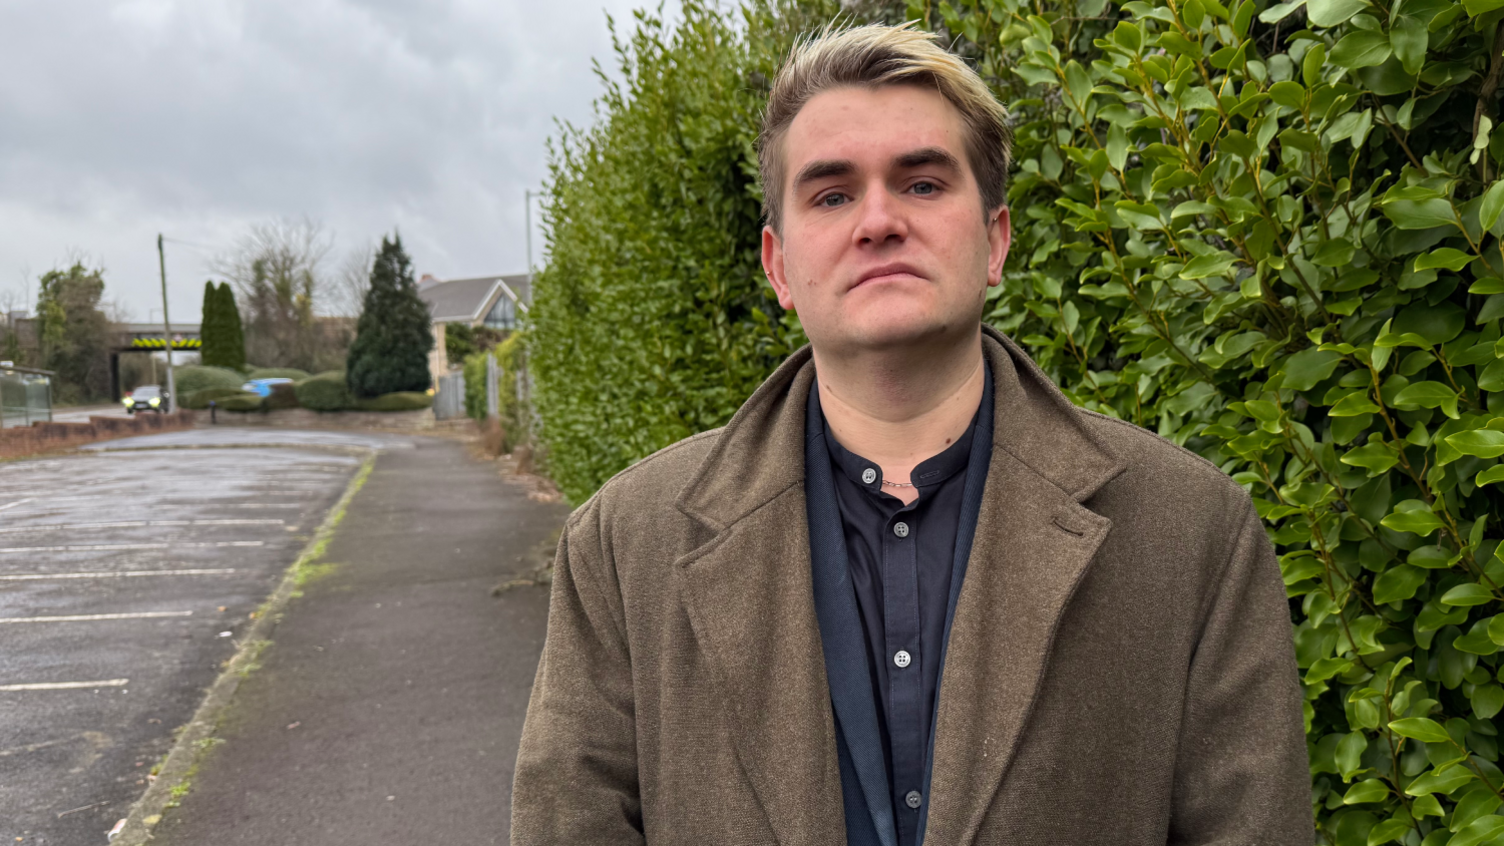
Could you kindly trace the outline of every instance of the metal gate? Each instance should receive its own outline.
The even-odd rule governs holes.
[[[463,371],[438,377],[433,408],[436,419],[457,419],[466,416],[465,401],[465,380]]]

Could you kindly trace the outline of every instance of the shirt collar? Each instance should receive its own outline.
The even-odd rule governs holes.
[[[982,406],[989,407],[994,399],[990,365],[984,359],[984,393],[978,408],[965,432],[943,451],[919,463],[910,474],[911,482],[920,490],[937,485],[966,469],[969,460],[971,444],[978,435],[991,440],[992,431],[979,432]],[[820,422],[833,466],[855,484],[872,493],[883,492],[881,466],[847,449],[836,438],[821,410],[817,378],[811,385],[807,415]]]

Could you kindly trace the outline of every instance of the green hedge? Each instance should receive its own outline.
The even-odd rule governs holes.
[[[1502,829],[1497,717],[1503,705],[1504,563],[1498,557],[1504,442],[1504,345],[1497,345],[1504,308],[1504,185],[1496,180],[1504,134],[1491,132],[1498,99],[1501,3],[1419,0],[1382,7],[1359,0],[1298,0],[1277,5],[1191,0],[1032,6],[1013,0],[971,0],[930,10],[928,19],[973,56],[1014,110],[1019,170],[1009,196],[1018,239],[991,320],[1018,339],[1080,404],[1150,428],[1212,460],[1250,490],[1280,555],[1304,685],[1319,837],[1337,844],[1424,844],[1489,842]]]
[[[602,122],[587,130],[569,129],[554,148],[545,215],[550,262],[535,280],[529,352],[550,472],[571,500],[577,503],[627,463],[691,434],[724,423],[781,357],[773,329],[780,310],[763,280],[759,260],[760,200],[751,134],[777,61],[799,31],[820,26],[840,9],[835,3],[747,7],[741,15],[721,11],[703,0],[683,4],[684,24],[671,31],[656,16],[640,12],[633,36],[617,41],[621,82],[611,82],[596,106]]]
[[[242,374],[226,368],[201,366],[174,367],[174,382],[179,395],[185,397],[195,392],[212,388],[218,388],[239,390],[246,380]]]
[[[310,374],[302,370],[291,368],[274,368],[253,368],[249,371],[248,380],[254,380],[276,378],[288,378],[299,381],[309,378]]]
[[[367,399],[355,399],[355,406],[358,410],[367,411],[389,412],[421,410],[432,407],[433,397],[425,392],[394,392]]]
[[[501,449],[510,452],[516,445],[529,441],[532,424],[531,410],[519,398],[518,379],[526,367],[527,333],[516,330],[494,348],[470,354],[464,361],[465,393],[465,408],[468,416],[478,421],[484,421],[486,414],[486,356],[488,352],[496,357],[500,373],[498,382],[499,416],[505,436]]]
[[[198,410],[207,409],[210,401],[215,401],[220,405],[225,398],[236,396],[249,395],[238,388],[215,387],[202,389],[183,394],[180,405],[185,408]]]
[[[341,369],[318,374],[296,383],[294,387],[299,404],[305,408],[323,412],[332,412],[352,408],[354,402],[345,383],[345,373]]]
[[[216,400],[217,407],[224,410],[234,412],[267,411],[264,398],[252,393],[244,393],[240,395],[228,397],[223,400]]]

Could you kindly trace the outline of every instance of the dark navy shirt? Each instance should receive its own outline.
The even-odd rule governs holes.
[[[957,534],[972,443],[975,437],[991,438],[991,432],[979,433],[979,413],[957,441],[915,467],[909,479],[917,487],[918,499],[907,505],[885,491],[880,465],[842,447],[822,415],[817,387],[810,391],[811,413],[821,413],[852,580],[859,609],[882,740],[899,846],[913,846],[917,841],[928,746],[939,677]]]

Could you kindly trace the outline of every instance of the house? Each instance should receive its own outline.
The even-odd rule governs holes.
[[[444,325],[451,323],[508,331],[519,328],[530,303],[531,277],[527,274],[442,280],[426,274],[418,283],[419,295],[429,306],[436,344],[430,356],[430,372],[435,380],[448,373],[451,364],[446,354]]]

